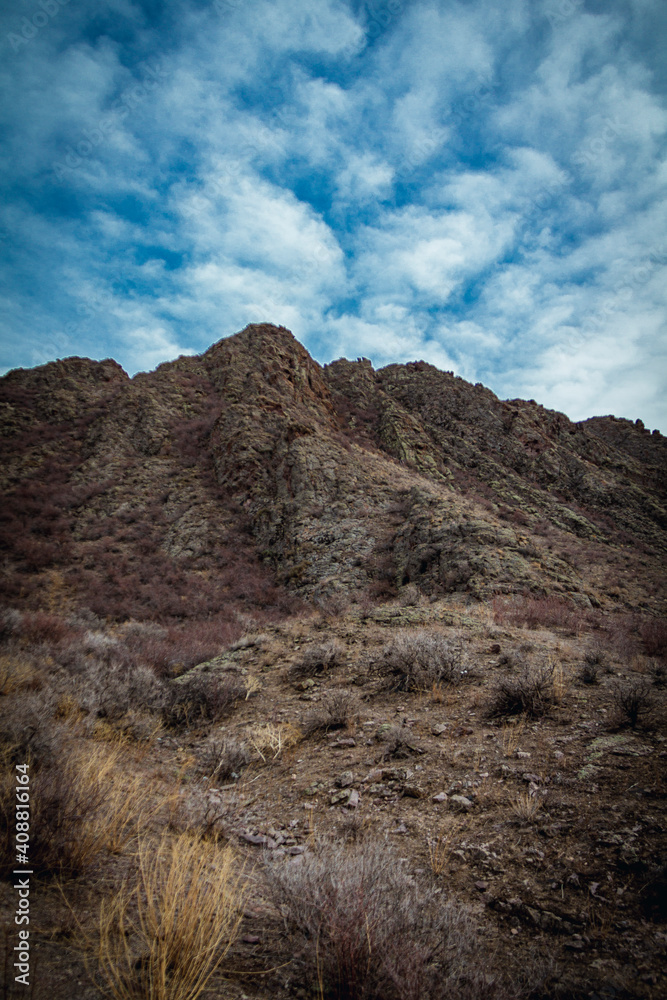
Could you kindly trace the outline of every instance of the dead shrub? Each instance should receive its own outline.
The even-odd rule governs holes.
[[[198,764],[200,772],[212,783],[232,779],[236,780],[245,766],[250,762],[251,756],[246,745],[231,737],[213,739],[201,745],[198,749]]]
[[[136,708],[152,714],[161,713],[169,701],[169,692],[166,684],[155,675],[148,667],[141,664],[135,665],[125,660],[101,659],[88,659],[88,669],[72,679],[69,686],[84,711],[98,717],[117,721]]]
[[[629,726],[634,729],[640,722],[644,723],[648,721],[654,707],[650,684],[644,677],[624,684],[618,683],[612,689],[613,704],[616,710],[616,721],[619,726]]]
[[[406,726],[394,725],[387,729],[380,732],[377,738],[383,743],[382,757],[386,758],[390,757],[395,758],[405,758],[417,753],[421,753],[418,743],[415,737]]]
[[[232,710],[235,703],[246,695],[246,686],[238,675],[230,673],[221,676],[216,674],[197,671],[171,683],[169,696],[164,711],[165,724],[174,728],[186,728],[218,721]]]
[[[305,983],[319,990],[319,996],[343,1000],[455,1000],[497,997],[502,995],[498,981],[480,971],[483,964],[475,960],[476,929],[469,911],[434,888],[412,878],[386,844],[365,840],[348,846],[339,844],[320,845],[314,852],[302,857],[299,864],[277,862],[266,867],[270,897],[283,916],[286,928],[298,940]]]
[[[335,689],[326,693],[319,704],[306,716],[301,727],[304,735],[310,735],[319,731],[326,731],[345,728],[358,718],[359,706],[357,697],[350,691],[346,689]]]
[[[401,632],[383,649],[381,670],[390,676],[392,688],[396,690],[425,692],[431,690],[434,684],[455,684],[468,674],[467,662],[461,643],[445,637],[442,633],[425,629]]]
[[[493,611],[496,624],[521,626],[534,629],[541,628],[562,628],[573,631],[586,624],[586,614],[575,608],[569,603],[554,595],[540,598],[525,596],[503,597],[495,597],[493,601]]]
[[[231,851],[183,833],[173,841],[165,837],[156,845],[147,840],[141,842],[138,853],[138,871],[121,886],[120,890],[102,904],[99,921],[99,943],[97,949],[97,978],[115,1000],[143,1000],[149,996],[155,1000],[194,1000],[201,995],[235,940],[242,916],[241,909],[244,892],[242,877]]]
[[[655,687],[662,688],[667,686],[667,666],[663,661],[656,659],[652,659],[648,661],[647,670],[652,680]]]
[[[503,678],[497,683],[488,708],[488,715],[492,718],[511,716],[522,714],[532,718],[539,718],[546,714],[555,702],[554,679],[554,664],[547,663],[540,666],[525,667],[519,676]]]
[[[579,672],[579,677],[582,683],[586,685],[597,685],[599,682],[599,669],[597,664],[585,661]]]
[[[292,665],[291,674],[296,679],[316,676],[324,673],[343,662],[345,652],[345,648],[339,640],[333,639],[324,643],[309,646],[301,652],[299,659]]]
[[[667,657],[667,622],[663,619],[654,619],[641,626],[640,631],[640,635],[646,652],[649,656],[660,657]]]
[[[60,749],[63,728],[56,718],[58,699],[54,691],[46,687],[39,691],[4,699],[0,707],[0,743],[15,763],[29,763],[34,766],[40,766],[51,761]]]

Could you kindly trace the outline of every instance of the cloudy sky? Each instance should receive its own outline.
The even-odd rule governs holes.
[[[252,0],[16,0],[0,13],[4,201],[0,210],[2,266],[0,371],[72,355],[116,358],[131,374],[186,353],[196,353],[253,321],[286,325],[320,362],[365,355],[376,365],[422,359],[490,387],[502,397],[530,397],[575,419],[613,412],[667,432],[667,61],[667,6],[660,0]]]

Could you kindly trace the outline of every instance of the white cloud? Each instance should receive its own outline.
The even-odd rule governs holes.
[[[527,394],[577,417],[623,409],[667,430],[665,385],[667,110],[654,62],[638,48],[639,25],[663,24],[653,0],[634,0],[632,18],[621,0],[611,0],[598,15],[575,3],[568,17],[549,18],[553,3],[415,0],[396,9],[380,28],[343,0],[196,5],[182,0],[176,34],[145,17],[142,4],[116,0],[107,26],[95,38],[90,10],[70,4],[17,55],[0,82],[7,93],[3,121],[11,136],[2,159],[14,202],[0,209],[6,259],[16,275],[15,291],[0,302],[5,325],[5,358],[30,364],[67,353],[116,353],[125,368],[149,367],[261,319],[282,323],[322,354],[366,354],[379,364],[423,358],[509,395]],[[51,167],[108,115],[112,102],[141,82],[151,61],[159,60],[158,82],[56,186]]]

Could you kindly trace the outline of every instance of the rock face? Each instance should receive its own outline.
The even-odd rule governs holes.
[[[3,377],[0,392],[5,503],[1,539],[10,596],[31,601],[54,578],[75,603],[93,597],[94,611],[122,618],[138,614],[131,594],[159,583],[166,617],[185,616],[193,600],[202,615],[239,600],[269,607],[287,599],[285,590],[308,597],[369,592],[381,598],[410,583],[426,594],[465,593],[481,599],[497,593],[559,594],[583,604],[658,607],[661,567],[667,546],[665,496],[665,439],[629,422],[604,417],[577,424],[530,401],[501,401],[486,389],[420,362],[374,370],[367,359],[336,361],[322,368],[285,328],[261,324],[220,341],[199,357],[183,357],[130,379],[115,362],[73,358]]]

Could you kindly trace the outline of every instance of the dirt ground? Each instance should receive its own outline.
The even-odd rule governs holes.
[[[173,828],[197,828],[234,845],[249,881],[239,937],[204,996],[253,1000],[313,996],[283,921],[265,892],[264,866],[297,864],[322,841],[373,838],[398,855],[408,869],[474,909],[490,965],[536,962],[546,979],[536,995],[545,997],[656,1000],[667,995],[666,852],[666,777],[665,689],[661,663],[639,655],[631,657],[596,634],[497,625],[489,606],[423,601],[413,607],[387,604],[364,615],[357,608],[336,617],[319,613],[249,633],[209,668],[242,677],[248,693],[221,722],[178,731],[158,727],[149,739],[122,742],[126,771],[141,777],[147,802],[169,801]],[[12,982],[15,892],[9,881],[0,886],[4,940],[3,997],[60,1000],[95,998],[94,928],[100,898],[114,891],[133,852],[131,841],[116,855],[103,855],[89,871],[70,880],[34,879],[31,888],[32,984],[28,988]],[[460,681],[420,691],[398,691],[386,668],[386,649],[399,633],[425,629],[445,637],[460,650]],[[550,669],[553,702],[542,717],[492,716],[488,711],[500,680],[519,676],[525,665]],[[217,780],[206,763],[212,742],[235,739],[248,757],[238,776]],[[648,703],[633,727],[619,706],[618,689],[644,683]],[[308,651],[335,640],[337,661],[322,671],[298,669]],[[345,724],[317,727],[331,692],[345,692]],[[585,653],[598,650],[598,662],[585,674]],[[114,739],[99,732],[81,739]]]

